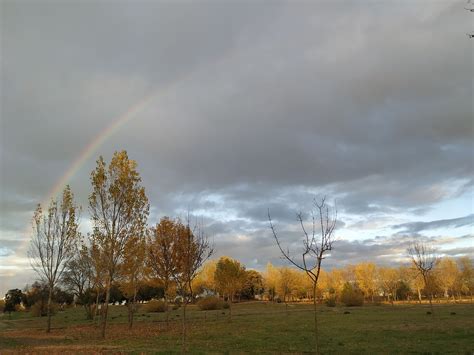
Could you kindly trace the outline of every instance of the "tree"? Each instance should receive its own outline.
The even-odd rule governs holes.
[[[91,259],[93,274],[93,286],[95,298],[95,302],[94,313],[93,319],[95,320],[98,314],[99,306],[99,301],[104,302],[105,300],[104,293],[105,287],[105,283],[107,272],[107,261],[104,254],[102,249],[98,246],[92,235],[89,235],[90,240],[90,244],[89,251]],[[99,324],[103,317],[98,317]]]
[[[190,217],[188,214],[186,225],[178,221],[177,224],[177,240],[175,244],[176,248],[176,267],[173,272],[173,278],[183,298],[182,337],[182,343],[183,351],[186,351],[186,311],[187,305],[193,298],[193,291],[192,284],[202,266],[213,254],[214,250],[200,225],[196,223],[192,228],[190,224]]]
[[[266,270],[264,274],[264,284],[268,294],[268,298],[271,302],[275,300],[277,285],[278,284],[279,272],[277,268],[275,267],[269,262],[266,266]]]
[[[66,265],[62,281],[70,291],[72,291],[76,298],[76,302],[84,307],[87,319],[93,319],[93,298],[91,293],[91,289],[94,285],[94,265],[91,253],[91,249],[89,248],[83,242],[76,246],[75,255]]]
[[[408,252],[411,258],[413,265],[423,279],[425,288],[429,296],[429,301],[432,315],[434,311],[432,303],[433,293],[433,280],[432,274],[434,268],[438,262],[438,258],[435,253],[434,249],[422,242],[413,242],[413,244],[409,247]]]
[[[123,280],[121,284],[121,288],[127,300],[129,327],[131,329],[133,325],[134,315],[137,308],[136,302],[139,288],[142,283],[145,276],[145,258],[146,254],[145,235],[135,235],[127,240],[124,252],[124,261],[121,266],[121,273]]]
[[[445,257],[440,260],[435,270],[438,276],[438,280],[440,284],[444,291],[444,297],[448,298],[450,293],[454,301],[455,299],[455,294],[454,290],[455,284],[459,277],[460,273],[456,263],[453,259]]]
[[[147,263],[153,276],[163,285],[164,291],[165,308],[166,316],[166,325],[168,329],[169,323],[168,302],[170,285],[177,270],[178,265],[177,256],[178,231],[183,227],[179,220],[174,221],[168,217],[163,217],[155,227],[152,227],[147,240]]]
[[[460,276],[461,290],[467,294],[469,294],[471,299],[471,304],[473,300],[474,286],[474,272],[473,261],[469,257],[465,256],[466,257],[462,257],[458,260],[460,272]]]
[[[345,274],[344,270],[340,269],[332,269],[329,274],[328,277],[328,288],[330,291],[338,296],[340,296],[344,287],[345,282],[347,281],[345,278]]]
[[[294,269],[287,267],[283,267],[279,269],[279,277],[277,285],[277,293],[283,298],[283,302],[287,305],[288,302],[294,294],[296,290],[297,286],[297,274]]]
[[[313,292],[314,330],[315,347],[316,353],[319,353],[318,329],[317,316],[317,300],[316,295],[318,282],[321,269],[321,265],[326,253],[332,250],[334,239],[334,232],[337,220],[337,209],[332,214],[324,198],[320,202],[314,201],[314,207],[317,211],[317,217],[313,209],[311,213],[312,217],[311,229],[308,231],[301,212],[297,214],[297,218],[301,227],[303,234],[303,249],[301,253],[301,258],[296,258],[291,254],[289,249],[285,250],[282,245],[271,219],[270,211],[268,211],[268,216],[271,230],[282,255],[293,265],[306,273],[313,283]],[[319,236],[317,232],[317,223],[319,226]]]
[[[384,294],[387,298],[393,305],[395,299],[400,278],[398,270],[393,268],[387,267],[380,267],[378,270],[378,279],[382,290]]]
[[[23,294],[21,290],[17,289],[10,289],[5,295],[5,303],[4,307],[3,312],[8,312],[10,317],[12,312],[16,311],[16,307],[21,304],[23,298]]]
[[[258,271],[254,270],[246,270],[245,281],[240,293],[241,297],[247,299],[255,299],[257,295],[259,296],[263,294],[264,288],[262,275]]]
[[[163,298],[164,296],[164,288],[161,286],[155,286],[151,285],[149,279],[148,282],[140,286],[138,290],[137,296],[137,300],[142,301],[149,301],[154,298]]]
[[[204,292],[208,292],[215,293],[216,291],[216,286],[214,277],[216,268],[217,260],[208,260],[203,266],[198,275],[195,279],[193,285],[193,290],[200,293]]]
[[[376,281],[377,277],[376,272],[376,267],[374,263],[370,262],[364,262],[366,263],[361,263],[355,266],[355,274],[357,282],[359,287],[364,293],[365,297],[369,298],[370,296],[372,303],[374,300],[374,295],[376,291],[377,287]]]
[[[74,196],[69,186],[66,186],[63,192],[62,197],[60,202],[52,200],[46,213],[43,212],[41,205],[38,205],[33,218],[33,236],[28,254],[32,267],[46,284],[48,288],[47,321],[47,326],[46,330],[49,334],[51,327],[51,304],[53,291],[61,279],[67,264],[73,256],[74,247],[80,236],[78,229],[77,215],[78,209],[74,202]]]
[[[92,238],[105,272],[105,301],[103,314],[102,335],[105,339],[111,287],[119,271],[124,259],[127,242],[133,237],[144,234],[149,210],[149,205],[144,188],[141,184],[141,178],[137,170],[137,165],[135,161],[129,159],[126,151],[115,152],[108,167],[101,156],[97,161],[97,166],[91,174],[92,192],[89,198],[89,205],[93,226]]]
[[[228,257],[221,257],[216,265],[215,276],[216,287],[223,296],[227,296],[230,307],[229,308],[229,320],[232,321],[232,304],[235,294],[243,288],[246,280],[246,271],[244,266],[238,261]]]

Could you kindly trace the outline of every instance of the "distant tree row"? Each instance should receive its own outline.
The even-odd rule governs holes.
[[[416,300],[421,302],[423,297],[429,298],[430,293],[439,299],[443,298],[455,300],[464,297],[472,297],[474,290],[474,270],[472,261],[468,256],[456,259],[445,257],[438,260],[434,268],[427,286],[416,267],[403,265],[398,267],[378,266],[371,262],[365,262],[354,265],[349,265],[343,268],[335,268],[329,271],[322,270],[317,292],[318,301],[335,298],[340,300],[345,286],[349,284],[355,289],[360,291],[366,301],[372,302],[383,300],[389,302],[400,300]],[[310,298],[311,286],[303,272],[285,267],[278,268],[268,263],[263,279],[265,287],[264,297],[270,300],[294,301]]]

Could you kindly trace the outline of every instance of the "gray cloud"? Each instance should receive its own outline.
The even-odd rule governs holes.
[[[268,232],[267,211],[268,207],[282,231],[291,229],[297,211],[310,211],[312,197],[325,195],[337,200],[342,230],[359,233],[362,241],[374,227],[369,218],[376,216],[380,228],[427,215],[439,204],[473,195],[474,155],[474,130],[472,118],[472,45],[463,34],[471,27],[470,18],[459,2],[335,2],[293,3],[276,1],[255,3],[202,1],[197,3],[125,2],[96,1],[67,4],[42,1],[33,4],[3,0],[1,7],[2,89],[0,93],[0,244],[16,254],[0,257],[1,266],[25,256],[22,246],[35,204],[44,200],[60,178],[97,136],[150,93],[156,93],[147,106],[103,143],[69,180],[87,219],[87,197],[90,192],[89,174],[99,153],[109,159],[114,150],[127,149],[130,157],[136,160],[152,205],[151,224],[164,215],[178,216],[188,209],[202,215],[222,254],[233,253],[255,267],[281,261]],[[341,242],[340,259],[359,257],[352,249],[384,256],[385,247]]]
[[[457,218],[437,220],[432,221],[428,222],[413,222],[400,224],[392,226],[393,229],[401,229],[403,233],[415,233],[427,230],[450,227],[455,228],[474,225],[474,213],[466,216]]]

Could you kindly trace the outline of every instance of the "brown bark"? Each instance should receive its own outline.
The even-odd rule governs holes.
[[[106,328],[108,312],[108,306],[110,298],[110,280],[107,285],[106,296],[104,304],[102,324],[102,329],[101,334],[102,338],[105,338],[106,334]]]
[[[317,302],[316,297],[317,285],[318,284],[314,283],[313,288],[313,300],[314,320],[314,334],[315,346],[315,350],[316,354],[319,354],[319,345],[318,330],[317,311]]]
[[[185,353],[186,351],[186,312],[187,302],[188,301],[184,300],[183,307],[182,327],[182,352]]]
[[[50,333],[51,329],[51,312],[52,294],[52,288],[50,285],[49,290],[47,308],[47,327],[46,332],[49,333]]]

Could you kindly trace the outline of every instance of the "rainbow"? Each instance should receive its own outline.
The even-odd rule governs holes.
[[[41,204],[43,207],[48,206],[51,200],[56,198],[75,174],[77,173],[84,164],[98,149],[103,143],[145,108],[162,90],[156,90],[149,94],[133,105],[125,112],[122,115],[115,119],[94,138],[81,152],[71,165],[50,190]],[[32,229],[31,223],[24,229],[24,237],[31,235]],[[25,238],[23,245],[17,249],[17,252],[29,244],[29,238]]]
[[[112,121],[112,123],[107,126],[84,148],[68,169],[59,179],[51,189],[41,204],[43,208],[48,206],[51,200],[56,198],[62,191],[71,179],[80,169],[84,164],[98,149],[103,143],[127,123],[134,118],[154,99],[160,94],[179,84],[175,81],[174,85],[153,91],[149,94],[127,109],[127,111]],[[23,241],[15,251],[15,253],[9,257],[13,259],[24,253],[30,242],[30,238],[32,231],[32,227],[31,222],[29,222],[23,233]],[[8,264],[8,257],[6,261]]]
[[[82,150],[80,154],[65,173],[61,177],[52,188],[43,202],[42,205],[47,207],[50,199],[55,197],[60,194],[70,180],[79,170],[83,165],[102,144],[128,122],[144,109],[157,94],[156,92],[155,92],[146,96],[137,103],[131,107],[123,114],[116,119],[102,131]]]

